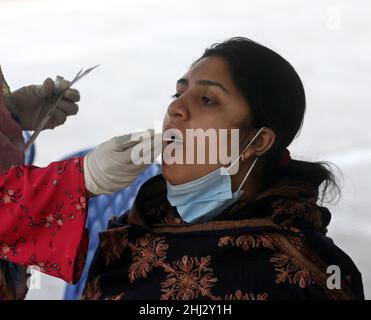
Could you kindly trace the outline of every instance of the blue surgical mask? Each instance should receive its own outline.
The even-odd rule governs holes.
[[[172,185],[167,181],[167,198],[170,204],[176,208],[183,221],[190,223],[207,221],[215,217],[228,207],[237,202],[245,190],[240,189],[252,171],[258,159],[256,158],[236,191],[232,193],[232,183],[229,171],[242,155],[251,145],[259,135],[264,128],[263,126],[258,132],[235,161],[228,167],[221,167],[202,177],[186,183],[177,185]]]

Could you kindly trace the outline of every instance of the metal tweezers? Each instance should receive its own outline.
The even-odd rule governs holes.
[[[32,135],[25,145],[24,151],[25,151],[34,143],[36,139],[39,135],[55,112],[59,104],[62,100],[66,91],[69,89],[80,80],[88,74],[93,70],[99,66],[100,65],[96,65],[96,66],[90,68],[84,71],[81,69],[70,83],[68,87],[61,92],[57,100],[49,111],[40,122]]]

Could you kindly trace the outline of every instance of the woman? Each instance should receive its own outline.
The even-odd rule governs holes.
[[[225,168],[219,158],[217,163],[195,164],[162,161],[162,174],[151,179],[142,186],[130,211],[111,221],[108,230],[100,234],[100,244],[91,267],[82,299],[219,299],[236,300],[295,299],[364,299],[361,275],[350,258],[333,243],[326,235],[331,213],[318,203],[327,196],[332,185],[337,186],[334,177],[326,164],[292,160],[287,149],[301,127],[305,110],[305,93],[299,77],[291,65],[275,52],[246,38],[234,38],[207,49],[178,82],[174,101],[169,105],[164,122],[164,130],[175,129],[183,134],[190,129],[218,130],[227,129],[230,135],[232,129],[240,129],[239,156]],[[186,150],[191,141],[174,137],[179,141],[164,145],[163,159],[169,145],[175,150]],[[341,278],[331,285],[327,271],[329,266],[338,266]],[[236,175],[220,174],[229,170],[238,163],[239,167]],[[232,149],[230,138],[226,148]],[[324,185],[321,194],[319,186]]]
[[[142,186],[131,211],[112,221],[108,230],[102,233],[100,245],[92,265],[83,297],[87,299],[246,299],[364,299],[361,276],[349,257],[337,247],[326,235],[331,213],[317,202],[322,199],[319,186],[324,185],[323,196],[328,197],[331,185],[335,184],[333,175],[325,164],[292,160],[287,149],[301,127],[305,110],[305,94],[300,78],[289,63],[271,50],[246,38],[234,38],[207,49],[178,82],[174,101],[169,105],[164,122],[164,129],[177,129],[184,134],[187,129],[227,129],[240,128],[239,172],[228,179],[218,173],[221,164],[162,164],[162,175],[154,177]],[[341,273],[340,286],[327,285],[329,266],[339,266]],[[190,141],[183,141],[182,149]]]
[[[42,270],[46,270],[63,278],[65,273],[72,273],[75,266],[70,262],[77,257],[84,259],[84,255],[80,257],[76,248],[85,244],[86,237],[84,228],[87,208],[86,199],[94,195],[111,193],[130,184],[148,164],[132,164],[130,156],[130,148],[134,145],[138,147],[151,140],[152,131],[142,142],[130,140],[131,134],[114,138],[102,144],[94,155],[85,157],[88,167],[84,168],[84,158],[77,158],[50,164],[46,169],[22,165],[24,157],[24,144],[21,129],[34,130],[50,107],[55,94],[55,83],[49,78],[42,85],[33,85],[22,88],[11,93],[0,71],[0,246],[0,264],[0,299],[22,299],[27,292],[26,281],[28,277],[24,268],[3,260],[7,260],[25,265],[36,265]],[[54,115],[45,127],[50,129],[63,124],[68,116],[76,114],[78,109],[76,103],[79,99],[79,92],[73,89],[67,89]],[[70,83],[61,80],[59,90],[65,90]],[[66,241],[63,231],[71,234]],[[117,171],[117,167],[124,167],[124,170]],[[75,270],[79,270],[79,263]]]

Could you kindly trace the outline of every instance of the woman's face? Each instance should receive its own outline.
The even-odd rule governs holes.
[[[169,164],[164,161],[164,151],[163,154],[163,175],[167,181],[174,185],[188,182],[201,177],[222,166],[220,159],[218,158],[216,163],[210,163],[208,156],[210,145],[207,139],[204,147],[205,155],[205,163],[197,163],[197,142],[194,143],[195,163],[191,164],[187,163],[186,154],[186,146],[191,144],[186,138],[186,130],[189,129],[216,129],[217,133],[221,129],[227,129],[228,136],[227,143],[227,148],[230,152],[231,144],[230,135],[231,129],[238,129],[243,121],[247,121],[250,117],[250,109],[245,99],[235,86],[232,80],[227,62],[222,57],[208,57],[200,60],[185,74],[177,81],[174,101],[170,103],[163,124],[163,132],[169,129],[178,129],[182,134],[182,144],[173,143],[174,153],[177,148],[183,150],[183,163],[177,163]],[[169,143],[164,143],[164,149],[170,147]]]

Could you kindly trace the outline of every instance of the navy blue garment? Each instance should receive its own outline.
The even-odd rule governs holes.
[[[134,299],[167,300],[256,300],[279,299],[313,299],[317,300],[338,299],[364,299],[361,275],[349,256],[336,246],[326,234],[331,215],[328,209],[317,204],[318,192],[305,184],[301,185],[291,181],[283,181],[275,184],[251,198],[243,198],[210,221],[202,223],[187,223],[181,220],[175,208],[170,205],[166,196],[166,182],[162,175],[157,175],[142,185],[131,209],[121,216],[112,219],[107,230],[101,233],[99,245],[92,263],[82,299],[130,300]],[[330,275],[327,271],[334,264],[341,270],[335,287],[328,284]]]

